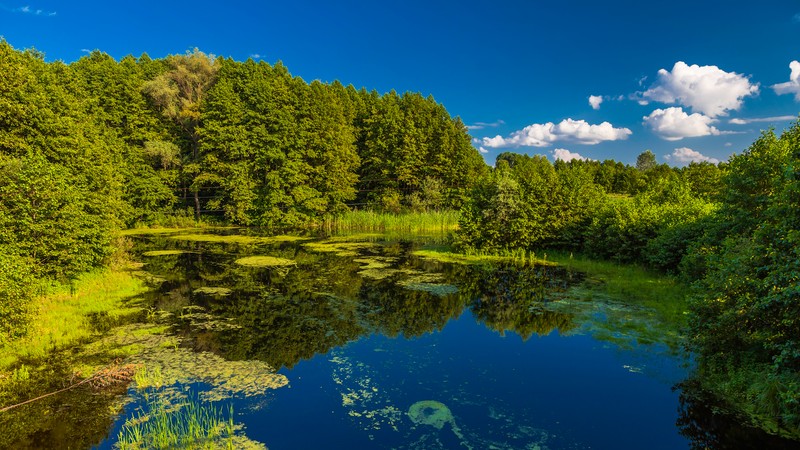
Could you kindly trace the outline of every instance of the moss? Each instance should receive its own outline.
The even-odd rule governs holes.
[[[291,266],[295,266],[296,262],[292,260],[269,256],[251,256],[238,259],[234,262],[237,264],[250,267],[272,267]]]

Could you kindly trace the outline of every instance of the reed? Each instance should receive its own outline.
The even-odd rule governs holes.
[[[459,211],[445,210],[443,211],[417,212],[402,213],[400,214],[369,211],[351,211],[335,216],[327,216],[322,223],[322,228],[330,234],[345,232],[399,232],[422,233],[446,233],[458,229]]]
[[[153,396],[143,408],[126,421],[118,435],[117,447],[122,450],[165,449],[209,449],[234,448],[234,437],[235,431],[233,405],[226,409],[201,401],[195,397],[190,397],[173,404],[163,396]]]

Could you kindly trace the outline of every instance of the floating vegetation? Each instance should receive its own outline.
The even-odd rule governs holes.
[[[201,382],[211,384],[211,389],[201,394],[205,400],[216,401],[236,396],[256,396],[287,385],[289,380],[283,375],[278,374],[266,363],[259,361],[228,361],[210,352],[196,352],[187,348],[180,347],[181,340],[177,337],[151,333],[157,331],[163,332],[162,326],[135,324],[118,328],[112,335],[85,348],[86,356],[96,356],[107,355],[109,351],[115,348],[135,345],[138,353],[128,356],[126,362],[146,367],[149,375],[160,372],[160,381],[163,386]]]
[[[414,403],[409,409],[407,414],[413,423],[418,424],[422,424],[432,426],[438,429],[442,429],[445,424],[449,423],[454,427],[456,427],[454,418],[449,408],[440,402],[432,400],[425,400]]]
[[[351,256],[358,256],[360,251],[361,250],[371,248],[379,245],[372,242],[342,242],[336,238],[332,238],[325,241],[304,243],[303,247],[312,252],[329,253],[344,257]]]
[[[180,234],[182,235],[170,236],[171,239],[196,242],[222,243],[239,244],[270,244],[286,242],[295,242],[309,239],[309,238],[298,236],[282,235],[265,237],[261,236],[231,235],[207,234]]]
[[[364,431],[374,431],[387,427],[395,431],[399,431],[398,426],[402,424],[402,411],[390,403],[388,397],[375,384],[369,368],[366,364],[360,362],[354,363],[349,359],[336,352],[330,360],[334,365],[334,370],[332,376],[334,383],[341,387],[342,406],[348,409],[348,415],[362,423]]]
[[[208,228],[201,228],[197,227],[189,228],[179,228],[159,227],[154,228],[134,228],[121,231],[120,235],[127,236],[154,235],[174,234],[200,231],[204,230],[208,230]]]
[[[432,273],[415,273],[405,279],[398,282],[397,284],[407,289],[427,292],[434,295],[442,297],[448,295],[453,294],[458,292],[458,288],[451,284],[441,283],[444,277],[440,274]]]
[[[270,267],[293,266],[297,264],[295,261],[287,259],[270,256],[250,256],[248,257],[240,258],[235,261],[236,264],[251,267]]]
[[[452,252],[449,247],[438,247],[431,249],[421,249],[412,252],[412,255],[425,259],[441,262],[466,265],[472,265],[503,262],[512,262],[522,264],[549,265],[556,265],[552,262],[546,260],[546,255],[539,259],[534,253],[529,253],[522,249],[514,251],[500,252],[474,252],[469,254]]]
[[[160,250],[148,251],[141,254],[144,256],[152,257],[161,256],[165,256],[178,255],[188,253],[193,253],[185,250],[172,249],[174,250]]]
[[[193,293],[197,294],[201,294],[215,296],[226,296],[232,293],[232,289],[221,287],[216,287],[204,286],[194,290]]]
[[[403,270],[390,268],[399,260],[394,257],[370,256],[372,257],[365,257],[352,260],[362,265],[358,274],[364,277],[379,280],[385,279],[402,272]]]

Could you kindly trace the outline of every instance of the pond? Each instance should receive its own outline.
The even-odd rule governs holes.
[[[592,276],[557,264],[436,258],[440,238],[357,235],[311,239],[287,236],[265,237],[229,230],[215,233],[136,236],[134,252],[153,288],[145,300],[147,311],[138,322],[112,328],[97,346],[135,348],[133,359],[142,370],[128,391],[128,402],[95,448],[138,448],[123,437],[144,422],[153,423],[159,405],[195,404],[229,428],[229,437],[220,441],[223,448],[326,449],[661,449],[702,448],[712,442],[718,449],[765,442],[766,437],[736,425],[726,426],[701,404],[695,404],[676,387],[690,374],[691,360],[681,351],[684,303],[654,306],[607,295]],[[734,427],[738,431],[730,440],[724,436]]]

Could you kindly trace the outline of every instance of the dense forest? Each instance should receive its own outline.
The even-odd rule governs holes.
[[[213,57],[198,51],[156,59],[129,56],[117,61],[98,50],[72,63],[48,62],[35,50],[18,51],[2,40],[0,52],[0,341],[7,342],[24,333],[27,306],[43,280],[66,283],[84,271],[109,264],[119,247],[118,231],[131,226],[201,220],[246,226],[309,229],[352,208],[394,213],[449,209],[462,211],[453,244],[464,252],[555,249],[623,263],[639,264],[678,278],[694,287],[690,325],[690,348],[697,356],[697,378],[705,389],[724,398],[753,421],[774,432],[797,434],[800,429],[800,249],[800,178],[800,125],[780,134],[768,130],[749,148],[722,164],[694,163],[679,169],[658,163],[650,151],[641,152],[635,166],[612,161],[549,161],[543,157],[504,152],[490,169],[474,147],[465,125],[432,98],[413,93],[384,93],[293,77],[284,65]]]

